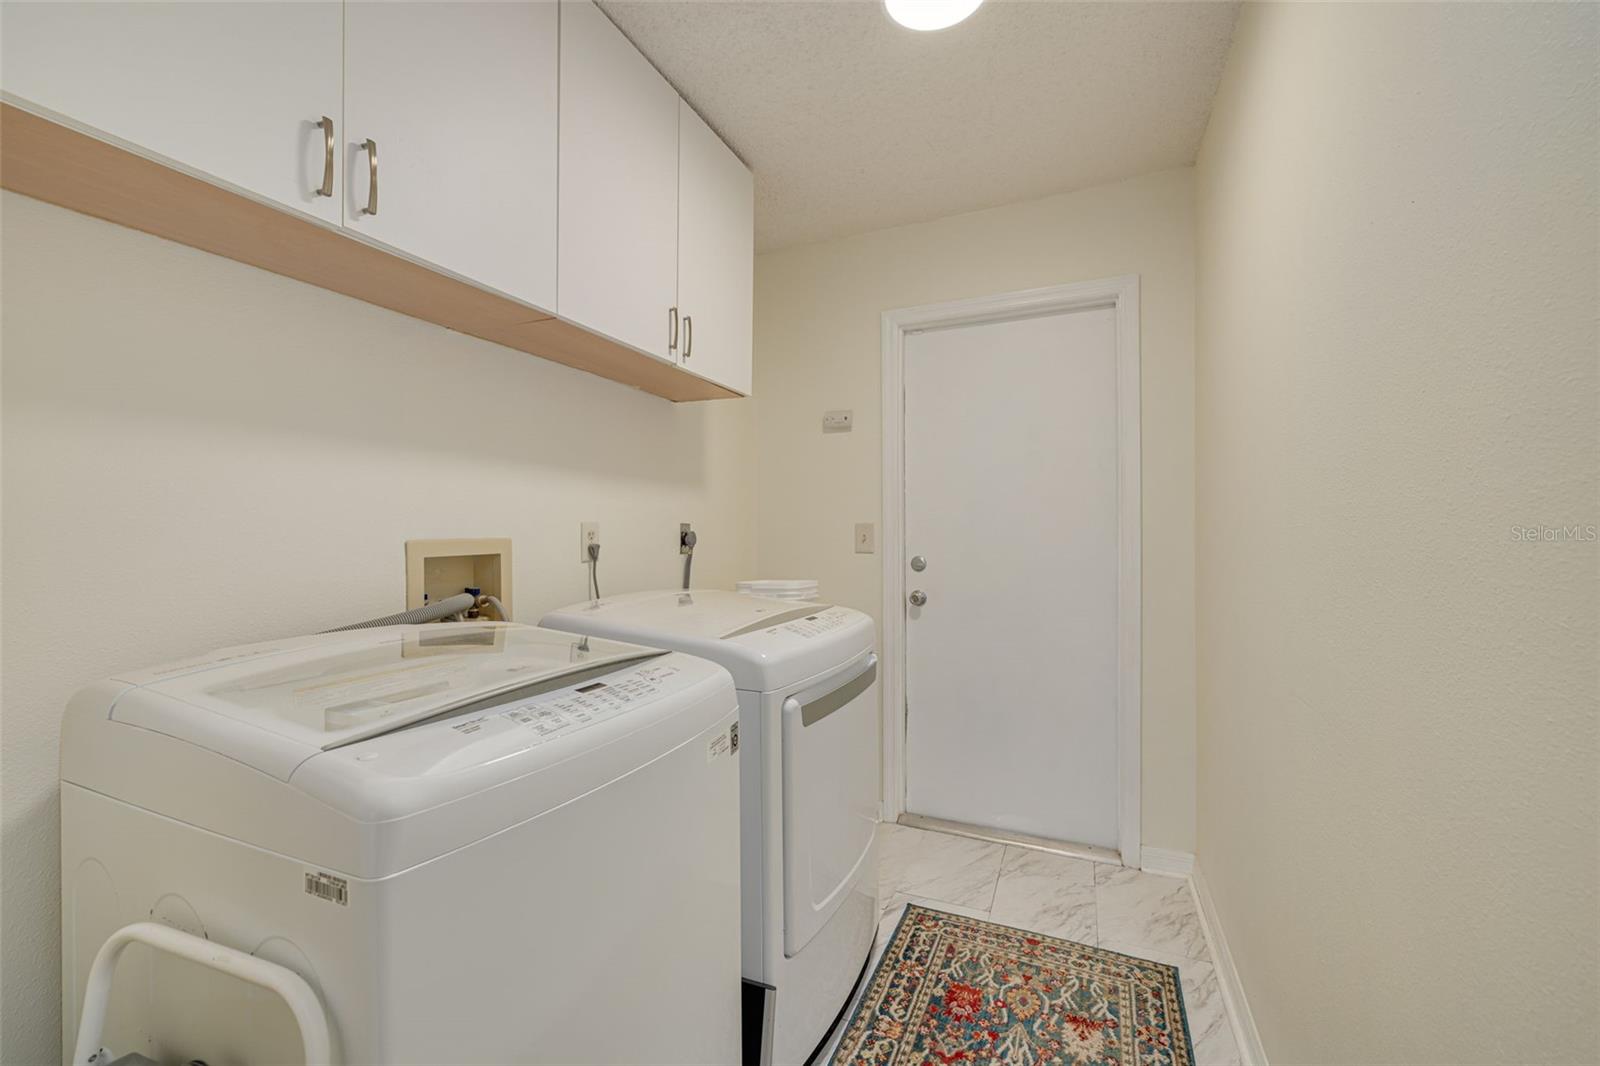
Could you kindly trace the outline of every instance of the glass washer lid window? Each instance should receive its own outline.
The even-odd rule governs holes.
[[[457,623],[375,631],[372,642],[306,648],[159,683],[152,688],[202,708],[319,748],[330,748],[370,737],[479,699],[609,663],[634,660],[661,654],[651,649],[524,626],[478,626]]]

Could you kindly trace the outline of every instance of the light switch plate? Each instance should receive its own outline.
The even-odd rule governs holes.
[[[831,410],[824,413],[822,427],[824,433],[849,433],[853,427],[853,412],[849,410]]]
[[[854,549],[857,554],[871,554],[875,552],[875,523],[856,523],[854,529]]]

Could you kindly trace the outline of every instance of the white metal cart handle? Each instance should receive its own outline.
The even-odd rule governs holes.
[[[97,953],[89,973],[73,1061],[76,1066],[87,1066],[97,1062],[115,967],[125,947],[136,942],[200,964],[278,993],[289,1007],[299,1026],[307,1066],[331,1066],[331,1045],[326,1015],[316,993],[301,976],[278,964],[153,921],[127,925],[110,936]]]

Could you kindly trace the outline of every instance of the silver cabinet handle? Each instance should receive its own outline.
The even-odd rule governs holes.
[[[686,360],[692,355],[692,343],[693,339],[692,324],[692,316],[685,315],[683,318],[684,336],[685,337],[683,355]]]
[[[921,590],[913,590],[909,596],[909,601],[912,606],[917,607],[923,607],[927,602],[927,595]]]
[[[676,350],[678,343],[678,310],[676,306],[669,308],[669,352]]]
[[[363,208],[361,214],[375,216],[378,212],[378,154],[376,142],[369,138],[364,142],[363,147],[369,158],[369,193],[367,205]]]
[[[330,116],[323,115],[317,125],[323,130],[325,145],[325,152],[323,176],[320,188],[315,190],[315,195],[326,197],[333,197],[335,157],[335,138],[334,123]]]

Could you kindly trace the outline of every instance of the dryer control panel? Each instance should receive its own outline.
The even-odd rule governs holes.
[[[824,635],[845,625],[850,621],[852,613],[848,608],[830,607],[819,612],[786,622],[768,631],[773,633],[784,632],[808,639]]]

